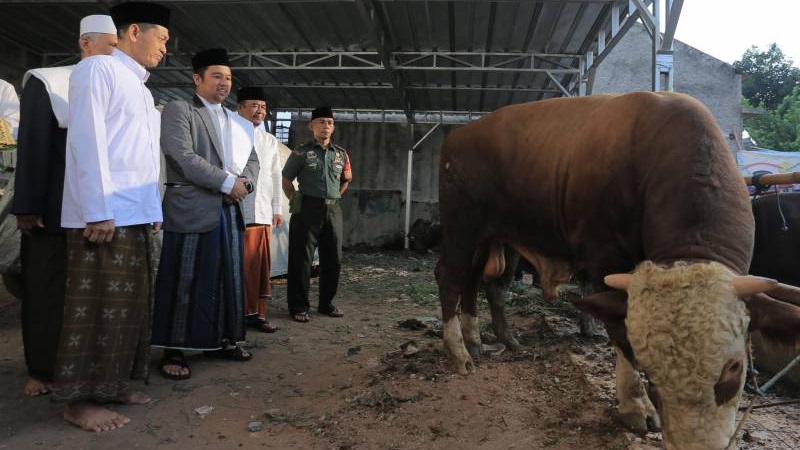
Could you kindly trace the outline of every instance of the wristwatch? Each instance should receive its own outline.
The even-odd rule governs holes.
[[[252,193],[254,189],[254,187],[251,181],[247,180],[245,180],[244,183],[244,185],[248,193]]]

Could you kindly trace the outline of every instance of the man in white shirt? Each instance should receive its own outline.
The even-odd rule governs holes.
[[[17,138],[19,123],[20,105],[20,101],[15,89],[12,85],[4,80],[0,79],[0,119],[3,119],[7,124],[14,140],[18,139]]]
[[[152,231],[159,229],[162,219],[158,181],[160,169],[159,140],[159,115],[150,92],[145,85],[148,75],[146,68],[155,67],[165,55],[169,32],[169,9],[151,2],[132,2],[115,5],[110,12],[118,29],[119,45],[110,56],[98,55],[85,59],[75,66],[70,78],[68,140],[61,225],[66,229],[68,258],[63,325],[54,369],[53,400],[68,402],[63,419],[87,431],[106,431],[124,426],[131,419],[103,407],[102,403],[144,404],[151,400],[146,394],[128,390],[126,379],[147,379],[152,281]]]
[[[242,263],[242,235],[245,227],[240,203],[251,192],[259,170],[259,163],[254,148],[252,124],[221,106],[231,90],[231,70],[226,50],[222,49],[208,49],[197,53],[192,59],[195,96],[189,101],[172,101],[163,109],[161,144],[166,163],[166,190],[163,203],[164,219],[164,237],[155,294],[152,344],[165,349],[160,371],[165,378],[183,380],[192,376],[183,350],[204,351],[204,355],[234,361],[248,361],[252,355],[239,345],[245,338]]]
[[[66,280],[66,238],[61,223],[61,208],[63,193],[67,131],[69,116],[68,95],[69,77],[75,65],[32,69],[23,76],[23,84],[15,177],[15,188],[11,211],[16,217],[17,227],[21,230],[22,296],[22,318],[23,340],[28,376],[24,390],[26,395],[35,396],[49,392],[45,383],[52,382],[56,351],[60,335],[64,304],[64,292]],[[88,15],[81,20],[78,44],[81,49],[81,59],[100,54],[110,55],[118,42],[116,26],[109,15]]]
[[[270,265],[270,245],[271,227],[278,227],[282,225],[281,178],[281,167],[278,151],[279,141],[264,128],[263,123],[267,113],[267,104],[263,89],[255,87],[244,87],[237,92],[237,111],[240,116],[252,122],[255,133],[255,148],[260,164],[260,169],[254,193],[245,198],[243,205],[246,228],[244,236],[244,259],[245,311],[247,318],[247,325],[267,333],[275,332],[278,328],[267,321],[266,316],[268,303],[271,298]]]

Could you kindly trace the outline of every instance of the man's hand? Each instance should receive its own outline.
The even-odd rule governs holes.
[[[274,214],[272,220],[272,225],[273,229],[276,228],[280,227],[283,222],[282,216],[279,214]]]
[[[292,181],[285,177],[282,177],[282,189],[287,198],[291,200],[295,192],[295,189],[293,184]]]
[[[88,223],[84,231],[83,236],[91,242],[101,244],[110,242],[112,241],[115,229],[115,224],[113,219],[110,220]]]
[[[233,201],[240,202],[245,198],[248,193],[245,183],[249,181],[247,178],[242,177],[238,177],[235,181],[234,185],[229,195]]]
[[[162,226],[162,222],[154,222],[153,225],[152,233],[154,234],[158,233],[161,229]]]
[[[38,215],[16,215],[17,226],[23,233],[30,234],[34,228],[44,228],[44,225],[42,217]]]

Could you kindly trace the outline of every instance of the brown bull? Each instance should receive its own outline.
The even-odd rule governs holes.
[[[736,408],[743,387],[747,329],[760,328],[763,335],[793,343],[800,332],[800,308],[778,302],[760,293],[772,287],[771,281],[745,276],[751,259],[754,227],[746,189],[734,160],[712,116],[700,103],[685,95],[666,93],[636,93],[628,95],[549,100],[506,107],[452,132],[443,146],[440,165],[440,205],[443,245],[436,273],[442,306],[445,348],[460,374],[471,372],[480,347],[477,319],[477,288],[481,277],[490,282],[502,274],[504,267],[503,245],[510,245],[538,268],[545,294],[552,297],[556,286],[575,273],[595,292],[575,304],[602,321],[617,352],[617,398],[622,419],[637,431],[662,426],[667,449],[725,449],[733,435]],[[644,370],[660,396],[658,413],[646,395],[637,369]]]

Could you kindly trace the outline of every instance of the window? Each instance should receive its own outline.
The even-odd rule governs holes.
[[[291,113],[286,111],[278,111],[276,115],[276,128],[275,126],[274,134],[279,141],[287,145],[289,139],[291,123]]]

